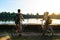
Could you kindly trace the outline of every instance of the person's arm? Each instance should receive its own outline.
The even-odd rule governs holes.
[[[22,15],[22,19],[24,22],[24,17]]]
[[[43,17],[43,20],[45,20],[45,17]]]
[[[24,22],[24,18],[22,14],[21,13],[21,18]]]

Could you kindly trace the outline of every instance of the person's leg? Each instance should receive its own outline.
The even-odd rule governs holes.
[[[43,37],[45,35],[46,31],[47,30],[43,30],[42,35]]]
[[[18,30],[19,34],[19,36],[23,36],[21,35],[22,31],[22,23],[20,23],[19,26]]]
[[[21,31],[22,33],[21,29],[21,25],[19,24],[17,24],[17,32],[15,32],[19,35],[17,36],[21,36]]]
[[[18,30],[19,24],[16,24],[16,32],[18,32]]]
[[[44,36],[46,32],[46,28],[47,29],[45,24],[43,29],[42,27],[42,36]]]
[[[19,28],[21,34],[22,31],[22,23],[20,21]]]
[[[49,24],[49,28],[52,34],[52,36],[54,32],[51,26]]]

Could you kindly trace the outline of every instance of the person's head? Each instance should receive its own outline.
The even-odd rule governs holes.
[[[45,12],[44,15],[47,16],[49,15],[49,12]]]
[[[49,12],[46,12],[46,15],[49,15]]]
[[[18,13],[22,12],[20,11],[22,10],[18,9]]]

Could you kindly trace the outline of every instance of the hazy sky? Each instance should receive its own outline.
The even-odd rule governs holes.
[[[37,13],[42,14],[46,11],[49,11],[50,15],[52,12],[59,13],[60,13],[60,0],[0,0],[0,12],[4,11],[5,13],[5,11],[8,12],[16,12],[17,14],[17,9],[21,9],[21,12],[24,14],[31,13],[36,14]]]

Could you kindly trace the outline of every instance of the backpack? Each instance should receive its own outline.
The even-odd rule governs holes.
[[[20,17],[19,19],[18,14],[15,18],[15,24],[19,24],[20,22]]]
[[[48,16],[47,23],[50,24],[52,23],[52,19],[49,17]]]
[[[45,20],[45,24],[51,24],[52,22],[51,18],[50,17],[46,17],[48,18]]]
[[[50,18],[48,21],[48,24],[51,24],[52,22],[52,20]]]

